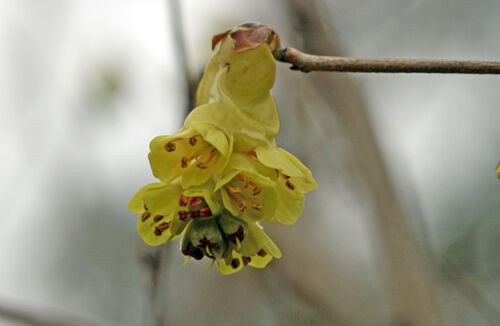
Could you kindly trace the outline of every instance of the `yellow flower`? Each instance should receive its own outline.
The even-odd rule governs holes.
[[[221,190],[224,205],[233,215],[240,216],[249,221],[258,221],[259,217],[269,222],[277,222],[290,225],[296,222],[304,206],[304,195],[311,190],[315,189],[317,185],[310,170],[306,167],[293,155],[279,147],[238,134],[235,138],[235,150],[240,151],[233,154],[221,178],[216,184],[215,190]],[[267,209],[262,211],[249,210],[250,216],[238,212],[238,207],[249,208],[248,202],[258,202],[258,206]],[[266,189],[266,193],[260,197],[252,196],[255,185],[260,190]]]
[[[306,167],[293,155],[281,148],[264,144],[256,147],[253,151],[248,152],[248,156],[255,159],[264,166],[268,168],[266,172],[262,167],[258,169],[265,175],[267,175],[274,180],[277,186],[276,189],[279,195],[279,201],[275,216],[276,221],[283,224],[294,224],[298,218],[302,210],[304,203],[304,195],[311,190],[316,189],[317,185],[310,170]]]
[[[245,236],[241,242],[238,238],[237,243],[229,242],[229,246],[228,251],[225,256],[221,259],[216,260],[217,267],[220,272],[224,274],[231,274],[239,271],[246,265],[256,268],[264,268],[274,258],[281,259],[281,253],[279,249],[269,237],[265,233],[257,222],[248,224]]]
[[[154,176],[164,182],[167,183],[176,178],[180,177],[180,183],[185,189],[191,186],[196,186],[204,184],[211,178],[214,173],[220,173],[223,169],[232,150],[232,138],[213,125],[201,123],[194,123],[189,126],[182,129],[176,134],[169,136],[158,136],[151,141],[150,148],[149,159]]]
[[[255,222],[264,219],[272,222],[279,201],[279,197],[275,187],[275,183],[265,176],[263,176],[247,161],[243,155],[234,152],[226,169],[220,179],[216,184],[215,189],[220,191],[224,207],[233,215],[242,219],[248,222]]]
[[[293,155],[275,145],[275,139],[280,127],[277,109],[270,91],[274,83],[276,67],[273,52],[280,49],[279,37],[269,26],[252,23],[246,23],[213,37],[213,47],[217,47],[205,71],[199,86],[197,96],[197,106],[187,117],[181,130],[171,136],[158,136],[151,141],[149,159],[153,174],[160,182],[149,184],[139,190],[130,201],[128,209],[140,215],[137,224],[138,233],[148,245],[157,246],[181,237],[181,250],[184,255],[199,260],[206,256],[211,259],[221,273],[230,274],[237,272],[247,265],[257,268],[263,268],[274,258],[281,258],[281,251],[264,232],[258,221],[264,220],[273,223],[291,224],[295,223],[304,205],[304,194],[316,187],[316,183],[310,171]]]
[[[197,220],[208,219],[220,213],[220,207],[218,201],[214,201],[211,195],[214,192],[208,187],[195,187],[185,191],[178,183],[165,184],[161,183],[152,183],[142,188],[134,195],[129,204],[129,209],[134,212],[140,214],[137,224],[138,233],[147,244],[153,246],[157,246],[176,239],[180,236],[191,221]]]
[[[186,230],[182,240],[181,251],[185,256],[200,260],[205,256],[213,260],[220,272],[224,274],[231,274],[239,271],[246,265],[258,268],[263,268],[274,258],[280,258],[281,254],[280,250],[269,237],[265,234],[258,222],[248,223],[231,215],[229,212],[222,212],[219,216],[212,218],[195,220],[191,222]]]

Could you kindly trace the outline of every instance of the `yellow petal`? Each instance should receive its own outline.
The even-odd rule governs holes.
[[[162,183],[152,183],[143,187],[137,192],[134,195],[130,201],[128,205],[128,209],[133,212],[139,214],[141,214],[144,210],[144,194],[147,190],[154,189],[160,187],[164,186],[163,185]]]

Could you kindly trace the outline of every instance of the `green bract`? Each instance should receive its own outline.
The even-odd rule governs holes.
[[[230,274],[240,271],[245,265],[263,269],[273,258],[281,258],[281,251],[264,232],[260,224],[261,220],[272,223],[294,224],[302,211],[305,193],[317,187],[310,170],[294,156],[276,145],[275,138],[279,130],[279,117],[271,90],[275,80],[276,67],[273,52],[280,50],[279,36],[268,26],[254,23],[247,23],[217,35],[212,40],[214,53],[206,68],[197,92],[197,107],[191,112],[178,132],[169,136],[158,136],[151,141],[149,159],[153,174],[160,182],[149,184],[139,190],[130,201],[128,209],[140,215],[137,224],[138,233],[148,245],[157,246],[181,237],[181,251],[186,256],[199,260],[205,257],[211,259],[221,273]]]

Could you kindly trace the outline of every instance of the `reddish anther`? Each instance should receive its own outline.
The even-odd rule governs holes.
[[[211,212],[210,208],[206,207],[204,208],[202,208],[199,212],[201,217],[208,217],[212,216],[212,212]]]
[[[183,207],[187,205],[188,201],[188,199],[185,195],[181,195],[181,197],[179,199],[179,206]]]
[[[200,217],[200,211],[193,211],[189,213],[191,218],[196,218]]]
[[[187,212],[185,211],[180,211],[178,212],[179,218],[182,221],[186,219],[187,217]]]
[[[203,199],[199,197],[190,197],[188,201],[189,207],[192,209],[196,208],[203,203]]]

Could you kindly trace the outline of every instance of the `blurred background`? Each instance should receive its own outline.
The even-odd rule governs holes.
[[[210,56],[210,37],[244,21],[258,21],[275,26],[284,44],[310,53],[364,57],[422,58],[500,60],[500,1],[428,0],[403,1],[389,0],[274,1],[62,0],[0,1],[0,201],[3,211],[0,220],[0,325],[309,325],[500,325],[500,182],[494,175],[500,156],[500,78],[493,76],[302,73],[290,71],[287,64],[278,64],[277,82],[274,90],[282,122],[278,144],[299,157],[313,172],[320,187],[308,195],[302,216],[295,226],[263,225],[284,254],[263,271],[248,268],[233,276],[219,275],[206,260],[181,266],[184,260],[176,242],[160,248],[146,247],[135,231],[136,216],[127,210],[127,202],[139,187],[153,181],[147,158],[149,140],[157,135],[174,133],[181,125],[190,105],[189,98]]]

